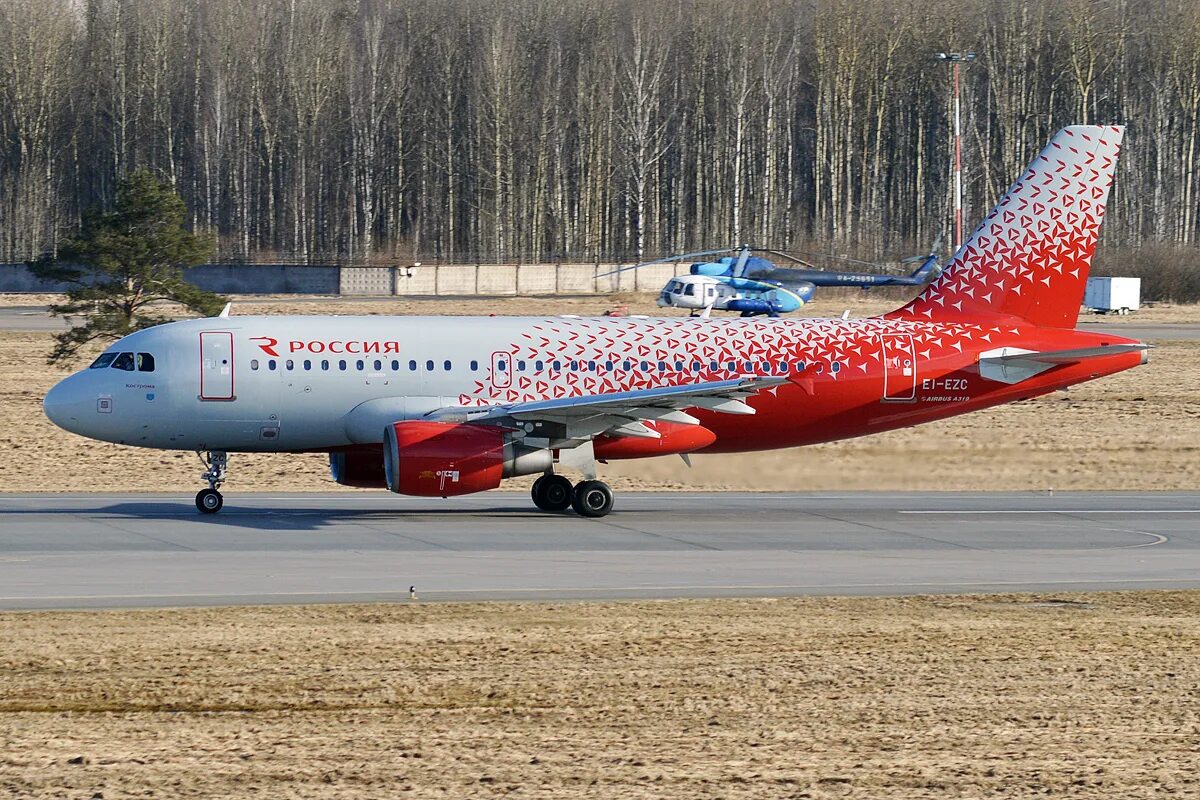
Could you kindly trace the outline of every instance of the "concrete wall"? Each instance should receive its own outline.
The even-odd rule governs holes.
[[[620,265],[577,264],[473,265],[448,264],[413,267],[358,267],[282,265],[208,264],[185,270],[186,279],[203,289],[223,294],[314,294],[318,295],[483,296],[576,294],[592,294],[622,291],[658,291],[674,275],[687,273],[688,265],[662,264],[605,276]],[[0,292],[61,292],[66,287],[37,281],[22,264],[0,264]]]
[[[202,289],[223,294],[300,294],[339,295],[343,270],[337,266],[208,264],[186,269],[185,278]]]

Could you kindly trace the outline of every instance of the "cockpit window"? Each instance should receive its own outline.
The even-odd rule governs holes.
[[[148,353],[138,353],[136,357],[137,359],[137,371],[142,372],[155,372],[155,361],[153,355]]]
[[[117,356],[117,353],[109,352],[101,354],[90,366],[89,369],[100,369],[109,367]]]
[[[135,371],[135,361],[134,354],[130,352],[124,352],[117,355],[116,359],[112,363],[113,368],[129,371]]]

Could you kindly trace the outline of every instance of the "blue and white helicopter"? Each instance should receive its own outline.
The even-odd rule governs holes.
[[[686,253],[622,268],[606,274],[613,274],[655,264],[672,263],[700,257],[732,253],[716,260],[692,263],[688,275],[672,278],[663,289],[657,301],[658,306],[690,309],[692,313],[707,316],[714,310],[738,312],[743,316],[774,316],[795,311],[811,301],[817,287],[842,286],[868,288],[883,286],[920,286],[934,279],[941,271],[935,246],[928,255],[906,258],[901,263],[921,262],[916,270],[906,275],[822,270],[807,262],[783,252],[750,246]],[[753,252],[769,253],[800,264],[800,268],[781,268]]]

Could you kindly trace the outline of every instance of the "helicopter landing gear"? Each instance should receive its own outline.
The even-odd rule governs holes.
[[[196,508],[203,514],[212,514],[220,511],[223,506],[223,496],[218,490],[225,481],[228,469],[228,454],[224,451],[209,451],[207,457],[201,456],[201,459],[207,468],[206,472],[201,475],[201,479],[209,482],[209,488],[198,492],[195,499]]]

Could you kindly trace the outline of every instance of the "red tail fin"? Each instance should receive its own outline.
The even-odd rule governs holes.
[[[1123,128],[1118,126],[1073,126],[1061,129],[954,256],[940,276],[932,282],[911,303],[887,316],[928,319],[957,319],[996,315],[1015,316],[1037,326],[1074,328],[1116,167]]]

